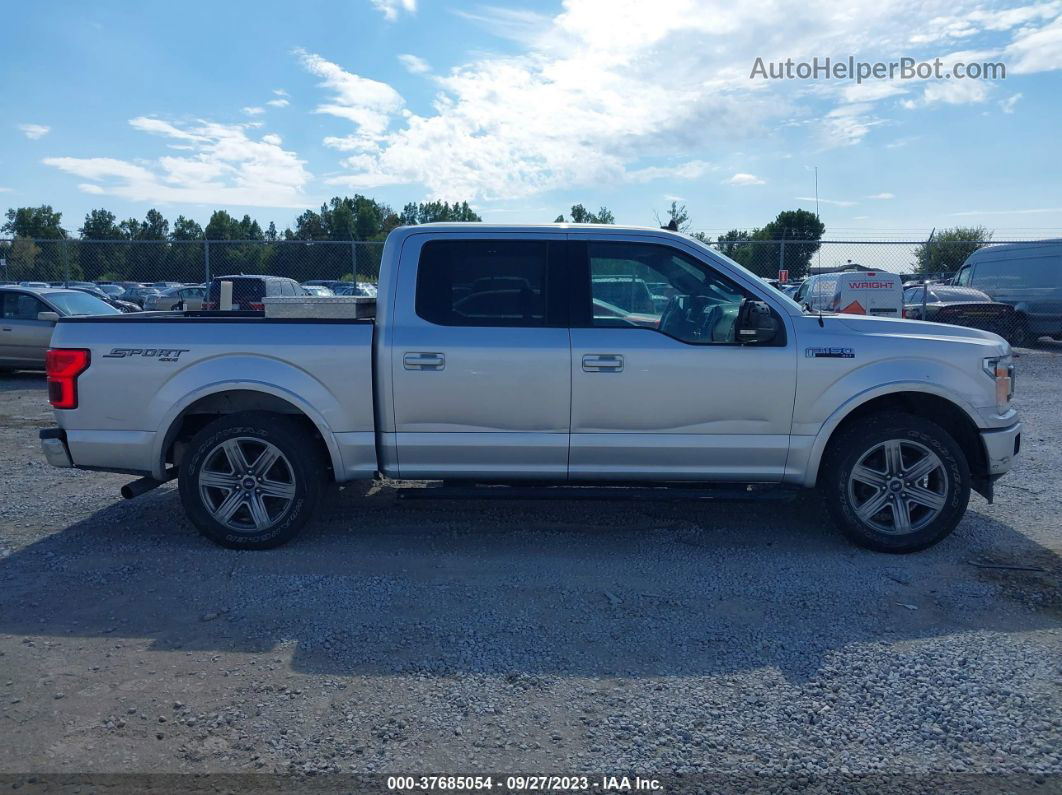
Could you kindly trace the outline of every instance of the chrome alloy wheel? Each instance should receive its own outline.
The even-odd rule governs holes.
[[[940,458],[925,445],[906,439],[894,439],[877,444],[863,455],[852,469],[848,481],[848,494],[850,503],[857,517],[865,524],[884,533],[900,535],[916,532],[930,524],[943,510],[946,504],[949,485],[948,474]]]
[[[221,442],[206,455],[198,477],[199,494],[204,506],[217,521],[238,532],[260,532],[278,522],[295,498],[296,486],[294,471],[289,461],[275,445],[254,437],[238,437]]]

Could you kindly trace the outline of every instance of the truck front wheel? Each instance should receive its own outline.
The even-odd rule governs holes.
[[[305,430],[285,416],[263,412],[243,412],[222,417],[203,428],[190,442],[179,472],[179,492],[187,515],[202,534],[221,545],[237,549],[264,549],[282,545],[294,537],[314,512],[320,499],[325,472],[319,451]]]
[[[961,448],[943,428],[918,416],[889,411],[854,421],[832,441],[820,474],[819,484],[833,518],[847,537],[858,545],[878,551],[898,553],[914,552],[933,545],[951,533],[965,512],[970,495],[970,474],[968,464]]]

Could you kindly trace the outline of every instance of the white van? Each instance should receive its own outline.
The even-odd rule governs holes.
[[[813,310],[901,318],[903,306],[903,288],[901,279],[898,275],[881,271],[848,271],[839,273],[820,274],[809,277],[794,296],[796,302]]]

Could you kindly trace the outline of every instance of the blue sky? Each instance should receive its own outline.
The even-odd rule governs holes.
[[[695,229],[714,232],[762,225],[783,208],[814,208],[813,166],[818,166],[821,214],[833,238],[894,235],[962,224],[986,224],[1001,238],[1062,235],[1062,2],[906,2],[895,0],[733,2],[578,0],[500,6],[415,0],[304,0],[298,3],[187,0],[183,3],[27,3],[8,10],[0,73],[4,111],[0,139],[0,205],[52,204],[72,231],[94,206],[139,218],[151,207],[205,221],[215,207],[288,226],[299,212],[334,195],[365,193],[398,207],[410,200],[468,199],[488,221],[547,222],[576,202],[611,207],[620,223],[651,224],[674,197],[687,204]],[[851,57],[865,62],[941,58],[944,64],[1002,62],[1008,71],[1004,80],[763,80],[748,77],[757,56],[769,61]]]

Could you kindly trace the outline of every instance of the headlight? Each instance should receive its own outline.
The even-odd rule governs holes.
[[[1014,367],[1010,355],[999,357],[990,357],[983,359],[983,371],[995,381],[995,393],[997,410],[1001,414],[1005,412],[1014,393]]]

